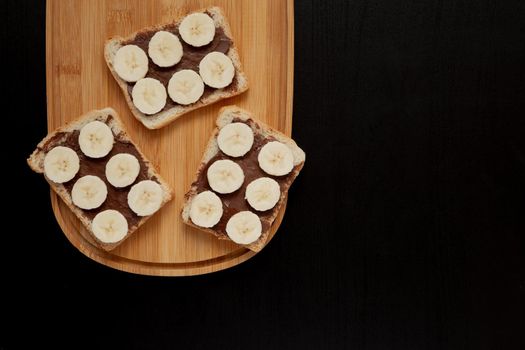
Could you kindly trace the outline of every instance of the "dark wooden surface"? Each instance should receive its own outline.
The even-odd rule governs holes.
[[[308,0],[296,2],[296,59],[294,111],[294,137],[307,153],[306,167],[291,190],[287,213],[279,234],[261,254],[238,267],[210,275],[187,278],[157,278],[132,275],[100,266],[74,249],[60,231],[50,208],[48,184],[25,165],[25,159],[46,132],[45,67],[45,5],[43,1],[3,1],[2,57],[3,67],[3,133],[16,133],[19,141],[4,152],[3,179],[13,185],[1,192],[11,208],[3,217],[12,221],[0,233],[2,267],[0,349],[26,348],[35,339],[41,348],[66,346],[98,348],[155,349],[161,348],[298,349],[525,349],[525,2],[492,0],[376,1],[338,1]],[[14,222],[12,218],[22,212],[29,218]]]

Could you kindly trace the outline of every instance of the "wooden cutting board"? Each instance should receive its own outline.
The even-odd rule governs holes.
[[[148,1],[140,0],[47,0],[46,20],[46,69],[47,79],[48,127],[50,131],[89,110],[111,106],[119,113],[132,137],[147,156],[157,165],[161,173],[174,189],[175,198],[164,207],[133,235],[114,251],[107,253],[91,244],[84,228],[63,202],[51,191],[51,200],[55,215],[66,236],[75,247],[92,259],[108,266],[133,273],[168,276],[204,274],[234,266],[252,257],[255,253],[184,225],[180,216],[183,197],[192,181],[218,112],[223,105],[235,104],[252,111],[263,121],[288,135],[292,125],[294,32],[293,0],[214,0],[171,0]],[[250,84],[249,92],[190,113],[159,130],[148,130],[131,115],[121,92],[103,60],[103,47],[106,39],[115,35],[126,35],[147,26],[167,22],[185,13],[213,5],[222,6],[228,19]],[[272,238],[283,219],[285,205],[275,221],[271,234]]]

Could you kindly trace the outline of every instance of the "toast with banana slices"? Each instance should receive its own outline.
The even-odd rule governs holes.
[[[305,164],[305,154],[292,139],[259,121],[249,112],[235,106],[221,108],[216,122],[217,126],[213,132],[206,147],[194,180],[185,196],[185,202],[182,209],[182,220],[187,224],[214,235],[220,239],[230,240],[255,252],[260,251],[266,244],[274,221],[287,197],[289,188]]]
[[[217,7],[210,7],[179,18],[170,23],[145,28],[126,37],[117,36],[108,40],[105,45],[104,56],[111,73],[119,85],[133,115],[149,129],[161,128],[187,112],[206,106],[223,99],[237,95],[247,90],[248,83],[242,67],[229,25],[221,9]]]
[[[80,220],[90,234],[85,239],[107,251],[120,245],[166,203],[172,198],[172,190],[142,152],[129,137],[117,113],[110,108],[100,110],[93,110],[50,133],[40,142],[27,161],[32,170],[43,175],[53,189]]]

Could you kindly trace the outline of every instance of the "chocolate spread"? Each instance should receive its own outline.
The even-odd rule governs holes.
[[[140,171],[134,183],[149,179],[154,181],[158,180],[154,177],[148,176],[148,165],[131,142],[122,138],[122,134],[114,135],[115,141],[112,150],[105,157],[96,159],[87,157],[81,150],[78,142],[79,130],[70,132],[62,132],[58,133],[45,144],[42,149],[46,153],[56,146],[64,146],[73,149],[78,155],[80,162],[80,167],[78,172],[73,179],[63,184],[70,195],[75,182],[80,178],[87,175],[92,175],[97,176],[106,183],[108,193],[106,199],[102,205],[96,209],[88,210],[81,209],[84,214],[92,220],[98,213],[108,209],[113,209],[118,211],[127,218],[128,226],[130,230],[139,223],[141,217],[137,215],[128,207],[127,196],[131,186],[120,188],[116,188],[108,182],[105,173],[106,162],[113,156],[120,153],[128,153],[133,155],[138,159],[140,166]],[[105,122],[108,123],[112,118],[110,115]]]
[[[208,53],[216,51],[227,54],[233,41],[226,35],[221,27],[216,27],[215,31],[215,35],[211,43],[202,47],[194,47],[184,42],[179,35],[178,24],[169,24],[157,29],[138,33],[134,39],[123,42],[122,45],[135,45],[140,47],[147,55],[149,42],[155,33],[160,30],[171,32],[179,38],[183,48],[183,55],[180,61],[172,67],[160,67],[155,64],[148,55],[149,64],[146,77],[157,79],[168,89],[168,83],[173,74],[180,70],[189,69],[199,73],[199,63]],[[166,104],[162,111],[172,108],[179,105],[168,96],[166,100]],[[211,94],[215,89],[205,85],[204,93],[196,103]],[[222,90],[227,91],[232,90],[236,85],[236,76],[234,76],[233,82]],[[128,93],[131,99],[132,90],[135,83],[128,83]]]
[[[246,121],[234,118],[232,122],[241,122],[249,125],[254,130],[254,141],[251,149],[243,157],[231,157],[220,151],[200,170],[196,181],[191,185],[197,189],[196,193],[200,193],[207,190],[213,191],[209,185],[207,178],[207,170],[216,160],[228,159],[234,161],[242,168],[245,178],[243,183],[239,189],[232,193],[228,194],[222,194],[216,193],[220,198],[223,204],[223,214],[220,221],[212,229],[218,233],[226,236],[226,224],[231,217],[238,212],[247,210],[255,213],[260,217],[262,225],[262,231],[265,232],[272,224],[271,218],[275,211],[278,210],[279,203],[273,208],[264,212],[253,210],[245,198],[245,194],[247,185],[254,180],[261,177],[269,177],[275,180],[279,183],[281,192],[281,200],[296,176],[295,171],[300,165],[295,166],[293,170],[289,174],[282,176],[273,176],[266,173],[259,167],[258,160],[258,155],[261,148],[267,143],[276,140],[272,137],[263,137],[257,124],[251,119]]]

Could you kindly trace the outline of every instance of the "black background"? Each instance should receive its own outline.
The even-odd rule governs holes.
[[[286,218],[270,245],[249,262],[215,274],[186,278],[161,278],[138,276],[113,270],[91,261],[71,246],[59,228],[50,209],[48,184],[26,166],[25,160],[46,131],[45,62],[45,5],[43,1],[16,1],[1,2],[4,10],[2,47],[3,133],[15,133],[20,141],[2,152],[4,181],[19,193],[2,198],[12,208],[2,216],[8,222],[21,212],[30,217],[1,229],[2,270],[1,349],[15,349],[36,340],[41,347],[64,345],[97,348],[119,344],[118,348],[343,349],[525,349],[525,2],[493,0],[376,1],[295,1],[295,80],[293,136],[307,153],[307,164],[291,190]]]

